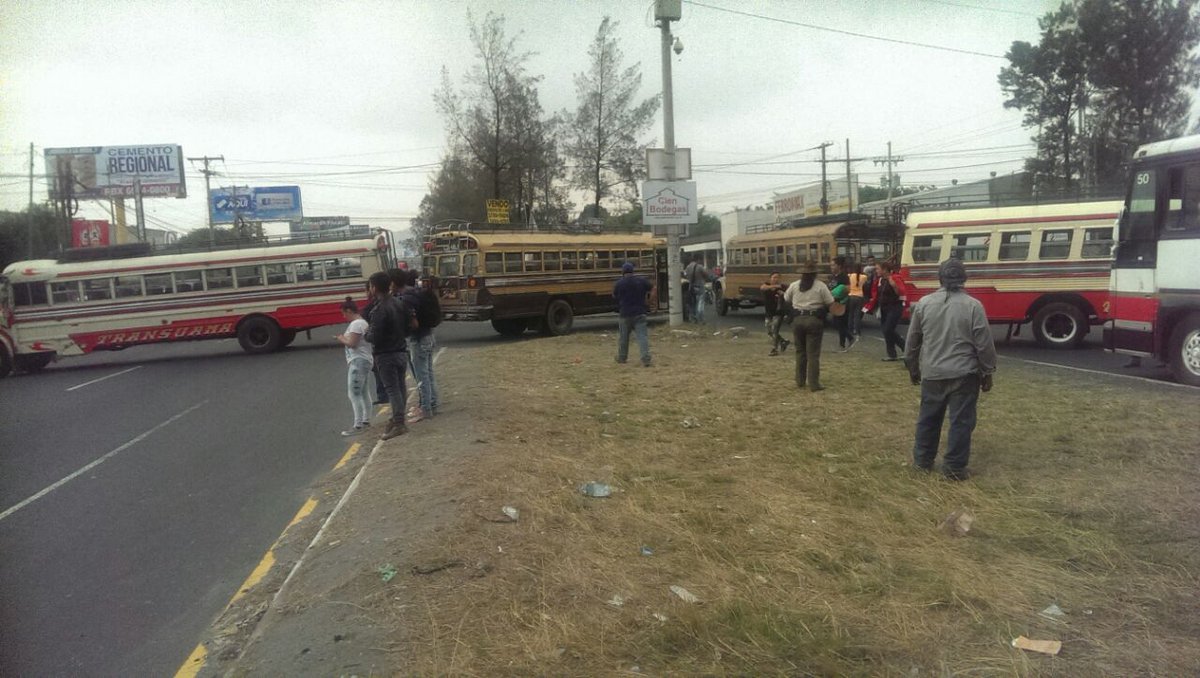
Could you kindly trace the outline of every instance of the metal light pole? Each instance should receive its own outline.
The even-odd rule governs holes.
[[[673,123],[673,109],[671,63],[670,55],[672,44],[668,12],[660,12],[661,45],[662,61],[664,139],[667,181],[675,180],[675,147]],[[669,326],[676,327],[683,325],[681,285],[680,238],[681,224],[670,224],[667,233]]]

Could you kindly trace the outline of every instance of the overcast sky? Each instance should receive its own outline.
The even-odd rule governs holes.
[[[432,99],[444,65],[458,84],[473,61],[467,14],[501,13],[522,47],[534,52],[529,72],[542,75],[541,101],[547,112],[576,107],[573,74],[587,68],[587,46],[604,14],[616,18],[627,63],[640,62],[647,97],[661,90],[660,44],[650,0],[440,0],[379,2],[255,1],[0,1],[0,209],[23,209],[28,200],[28,143],[36,145],[35,174],[44,172],[41,149],[70,146],[179,143],[187,156],[224,155],[214,186],[299,184],[306,216],[351,215],[356,222],[402,229],[414,215],[445,144],[445,131]],[[903,182],[945,184],[1012,172],[1033,149],[1019,112],[1004,109],[996,77],[1012,40],[1038,41],[1037,18],[1059,3],[1045,0],[684,0],[682,21],[672,26],[685,51],[673,59],[676,143],[692,147],[700,200],[712,213],[770,201],[773,193],[815,181],[821,170],[812,147],[830,140],[829,158],[844,158],[847,137],[852,159],[882,156],[891,140]],[[202,177],[193,167],[187,176],[189,198],[146,200],[150,225],[192,229],[206,224]],[[883,168],[865,159],[852,167],[865,183],[877,183]],[[34,200],[46,200],[46,183],[35,178]],[[663,139],[661,114],[650,134],[657,146]],[[85,216],[107,217],[99,204],[88,204]],[[847,32],[945,48],[880,41]],[[845,167],[839,163],[829,173],[844,177]]]

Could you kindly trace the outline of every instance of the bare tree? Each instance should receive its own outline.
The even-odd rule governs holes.
[[[623,54],[614,36],[618,23],[605,16],[588,50],[591,62],[588,70],[574,76],[579,106],[574,113],[564,113],[564,119],[568,120],[564,152],[573,166],[572,185],[591,194],[594,214],[600,217],[602,201],[609,197],[632,199],[636,196],[637,182],[644,174],[641,158],[644,146],[640,138],[651,127],[660,103],[658,95],[637,102],[636,98],[641,87],[640,63],[622,69]]]

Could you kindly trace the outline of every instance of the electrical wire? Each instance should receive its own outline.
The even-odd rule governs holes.
[[[1005,59],[1004,56],[957,48],[860,33],[784,19],[712,5],[694,0],[687,0],[689,5],[754,18],[807,28],[815,30],[824,31],[861,38],[910,46],[944,51],[961,54],[996,59]]]

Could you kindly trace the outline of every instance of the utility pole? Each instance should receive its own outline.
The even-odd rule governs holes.
[[[675,180],[675,147],[673,123],[673,100],[670,52],[672,47],[672,38],[670,30],[670,21],[681,17],[681,2],[677,0],[657,0],[656,5],[656,13],[661,33],[661,51],[663,90],[663,115],[665,152],[667,157],[666,172],[668,181]],[[680,286],[681,275],[680,256],[680,232],[683,224],[670,224],[667,234],[669,327],[677,327],[683,324],[681,291]]]
[[[890,219],[892,213],[891,211],[894,187],[895,183],[892,169],[893,165],[903,161],[903,157],[892,155],[891,141],[887,142],[887,155],[884,157],[876,157],[872,159],[875,164],[886,164],[887,170],[888,193],[887,200],[887,213]]]
[[[845,141],[846,155],[846,174],[848,201],[847,213],[852,213],[854,208],[854,200],[855,188],[852,184],[851,164],[849,140],[848,137]]]
[[[34,185],[34,145],[31,141],[30,146],[29,173],[29,204],[27,213],[28,229],[28,257],[31,261],[34,256],[34,215],[33,211],[34,205],[33,197]]]
[[[207,217],[207,221],[210,233],[210,245],[215,246],[215,232],[212,217],[212,203],[210,191],[210,177],[216,172],[209,169],[209,162],[217,160],[224,162],[223,155],[215,157],[210,157],[206,155],[201,157],[190,157],[186,159],[190,162],[203,162],[203,168],[201,171],[205,179],[206,190],[205,197]]]
[[[145,242],[146,240],[144,207],[140,177],[134,180],[134,187],[135,215],[137,235],[139,242]]]
[[[829,203],[827,197],[827,192],[828,184],[826,176],[826,148],[832,145],[832,142],[824,142],[819,147],[821,154],[821,194],[820,207],[823,215],[828,214]]]

